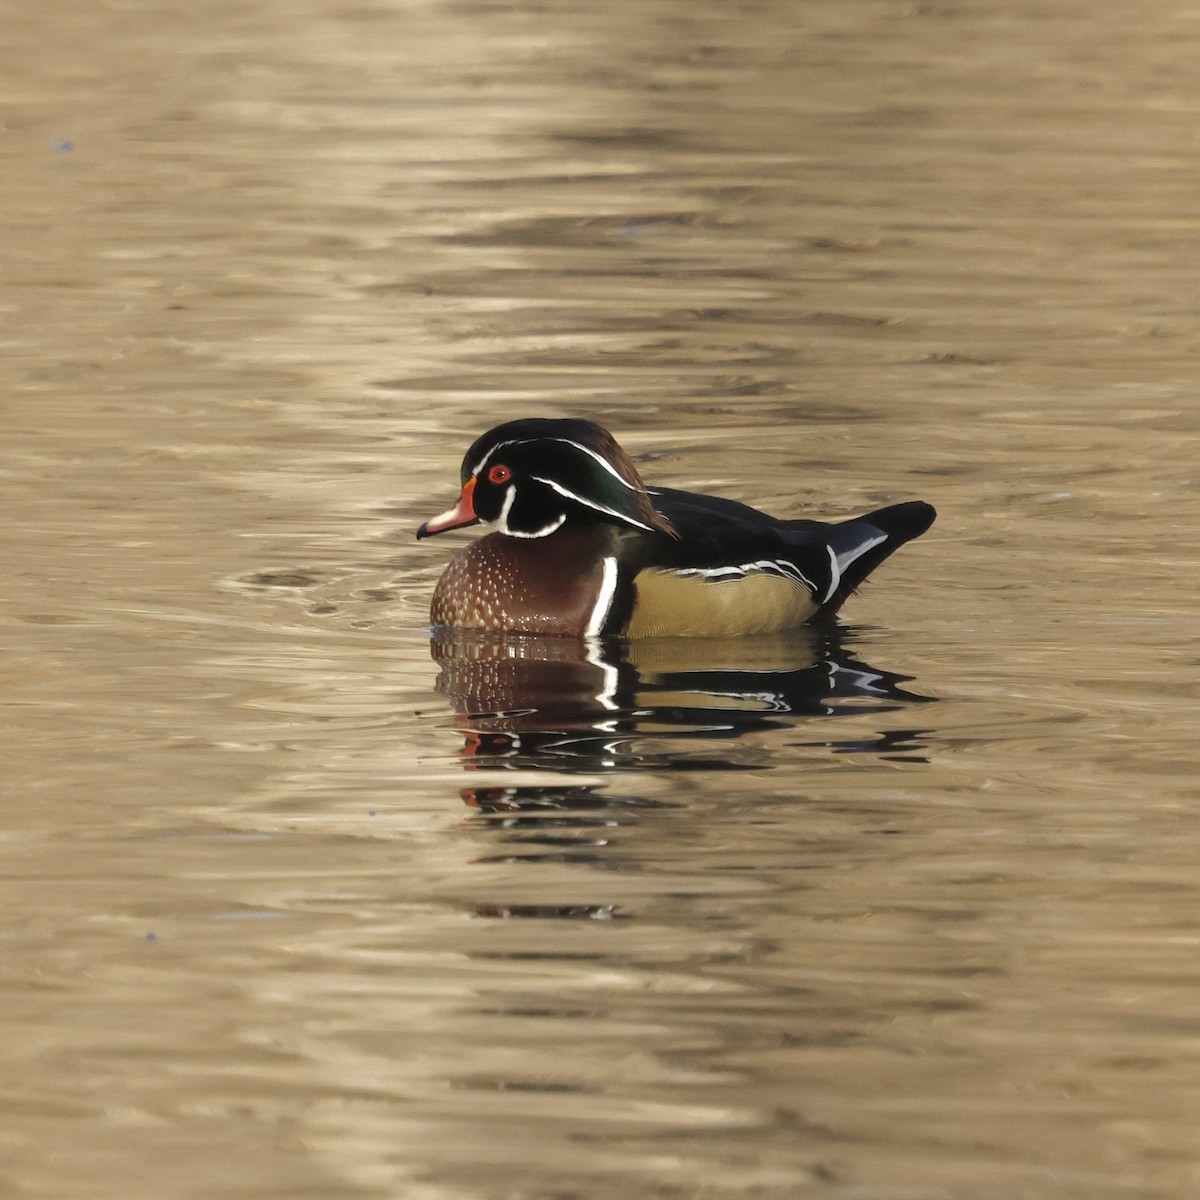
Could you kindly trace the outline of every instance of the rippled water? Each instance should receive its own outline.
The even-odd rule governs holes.
[[[1198,791],[1197,198],[1197,10],[1178,5],[638,4],[299,3],[251,8],[204,0],[188,7],[68,4],[10,15],[5,26],[0,241],[4,256],[3,631],[0,1191],[9,1197],[394,1197],[447,1200],[643,1197],[1183,1197],[1200,1188]],[[415,544],[415,525],[451,502],[465,445],[497,420],[530,415],[589,415],[612,428],[652,482],[721,492],[783,514],[837,517],[913,496],[937,505],[938,525],[886,565],[832,633],[735,645],[648,643],[631,650],[428,637],[427,597],[458,536]]]

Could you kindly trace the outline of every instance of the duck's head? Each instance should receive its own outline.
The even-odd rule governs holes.
[[[467,452],[461,468],[462,492],[454,507],[420,526],[416,537],[421,538],[482,522],[509,536],[532,539],[547,536],[570,524],[606,522],[631,529],[675,535],[670,523],[654,507],[643,482],[624,451],[604,428],[590,421],[575,419],[524,419],[500,425],[480,437]]]

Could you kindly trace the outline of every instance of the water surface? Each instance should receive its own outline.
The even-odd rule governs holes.
[[[66,6],[11,15],[3,42],[4,594],[0,1173],[11,1197],[395,1197],[442,1200],[644,1197],[1181,1197],[1200,1186],[1197,925],[1197,347],[1196,13],[1178,5],[610,4],[301,3],[287,6]],[[612,428],[652,482],[717,491],[780,513],[835,518],[918,495],[940,510],[934,530],[889,561],[832,632],[739,646],[578,647],[429,642],[427,597],[459,534],[416,545],[415,525],[451,502],[462,450],[487,426],[520,415],[591,416]]]

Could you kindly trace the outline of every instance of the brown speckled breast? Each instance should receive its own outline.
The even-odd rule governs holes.
[[[600,596],[604,558],[611,553],[612,534],[605,525],[560,531],[546,537],[525,539],[492,533],[472,543],[451,561],[435,588],[430,613],[432,624],[532,634],[581,635],[586,630]]]

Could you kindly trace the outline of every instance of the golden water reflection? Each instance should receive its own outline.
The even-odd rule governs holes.
[[[1200,1187],[1197,709],[1198,441],[1195,13],[1185,5],[921,3],[467,3],[105,4],[13,5],[5,23],[0,238],[5,263],[0,772],[0,1189],[20,1200],[245,1200],[279,1196],[387,1200],[675,1200],[676,1196],[1177,1200]],[[500,419],[589,415],[614,430],[652,481],[734,496],[776,513],[832,518],[920,494],[943,515],[845,611],[857,629],[748,658],[561,657],[430,656],[425,614],[443,553],[412,544],[411,530],[452,487],[461,446]]]
[[[904,688],[907,677],[873,668],[853,657],[851,633],[843,627],[831,626],[773,638],[714,641],[683,639],[588,641],[565,638],[525,638],[461,631],[440,631],[433,639],[431,652],[440,669],[436,687],[450,699],[465,733],[464,760],[467,767],[607,771],[647,768],[674,770],[754,770],[770,765],[770,750],[751,755],[737,753],[737,739],[748,733],[785,728],[801,719],[829,718],[867,711],[887,711],[930,699]],[[842,741],[832,728],[823,737],[830,750],[873,752],[921,762],[918,733],[890,729],[865,742],[860,735]]]
[[[894,728],[839,737],[829,718],[901,709],[930,699],[905,689],[906,677],[868,667],[849,651],[850,630],[833,625],[771,638],[710,642],[699,639],[658,639],[633,642],[517,637],[467,631],[438,631],[431,650],[440,670],[436,686],[451,702],[464,737],[462,760],[467,772],[488,772],[489,784],[463,786],[460,796],[486,826],[498,820],[503,845],[477,861],[544,867],[550,862],[602,868],[608,859],[609,831],[629,825],[648,809],[675,808],[671,801],[572,780],[573,775],[618,772],[757,772],[771,769],[779,752],[772,742],[791,729],[832,753],[876,754],[897,762],[923,763],[921,730]],[[476,916],[509,919],[614,919],[629,915],[616,903],[500,903],[485,900],[472,906]],[[552,782],[507,784],[496,781],[495,771],[550,772]],[[748,750],[741,739],[752,733],[767,735],[760,747]]]

